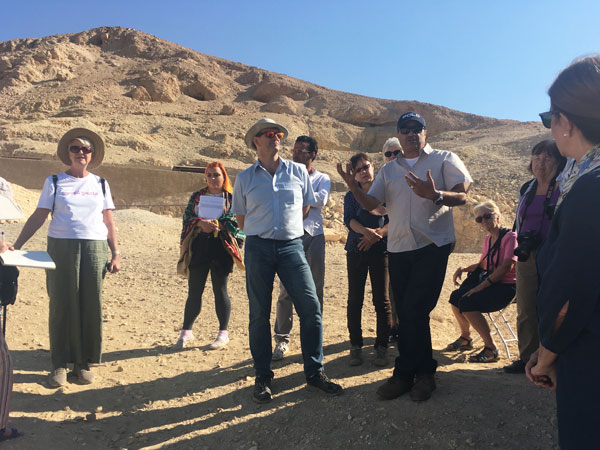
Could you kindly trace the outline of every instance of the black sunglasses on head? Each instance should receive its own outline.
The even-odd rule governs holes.
[[[551,124],[552,118],[555,115],[559,115],[560,111],[555,110],[553,111],[549,111],[541,113],[539,113],[543,126],[547,128],[551,128]]]
[[[387,151],[384,153],[385,157],[389,158],[390,157],[393,155],[393,156],[397,156],[400,152],[400,150],[395,150],[393,151]]]

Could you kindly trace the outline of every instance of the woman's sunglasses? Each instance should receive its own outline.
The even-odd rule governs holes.
[[[540,113],[539,113],[543,126],[549,129],[551,126],[552,117],[555,115],[559,115],[561,111],[553,110],[555,111],[551,111]]]
[[[76,154],[80,152],[81,150],[85,155],[92,153],[92,152],[91,148],[84,146],[70,146],[69,149],[70,152]]]
[[[393,154],[393,156],[397,156],[400,152],[400,150],[396,150],[392,151],[387,151],[384,153],[385,157],[390,158]]]
[[[486,213],[481,216],[477,216],[475,219],[475,220],[477,223],[481,223],[485,220],[486,221],[490,219],[495,214],[493,213],[488,213],[490,212]]]
[[[370,169],[371,165],[370,163],[367,163],[361,167],[358,167],[354,169],[355,174],[358,174],[364,171],[368,171]]]

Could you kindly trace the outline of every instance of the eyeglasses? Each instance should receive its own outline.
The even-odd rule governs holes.
[[[395,150],[393,151],[386,151],[384,154],[386,158],[393,156],[391,155],[396,156],[400,153],[400,150]]]
[[[399,129],[400,134],[404,135],[408,135],[411,131],[416,134],[419,134],[426,128],[422,126],[418,126],[416,127],[404,127]]]
[[[85,155],[92,153],[92,152],[91,148],[84,146],[70,146],[69,149],[70,152],[76,154],[80,152],[81,150]]]
[[[552,118],[555,115],[559,115],[561,111],[553,110],[555,111],[551,111],[540,113],[539,113],[543,126],[547,128],[551,128],[551,124]]]
[[[367,171],[370,169],[371,165],[370,163],[366,163],[366,164],[359,168],[360,167],[356,167],[354,170],[355,174],[358,174],[362,172]]]
[[[220,177],[223,176],[219,173],[214,173],[210,174],[205,174],[206,178],[215,178],[215,179]]]
[[[261,135],[266,135],[267,138],[272,139],[273,137],[277,137],[280,140],[282,140],[284,136],[284,133],[282,132],[277,132],[270,130],[268,131],[262,132],[256,135],[258,137],[263,136]]]
[[[475,219],[475,220],[477,223],[481,223],[485,220],[486,221],[490,219],[491,219],[494,214],[489,212],[487,213],[486,213],[481,216],[477,216]]]

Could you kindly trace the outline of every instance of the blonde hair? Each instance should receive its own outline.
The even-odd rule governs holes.
[[[388,139],[387,139],[385,143],[383,144],[382,153],[384,153],[392,146],[401,148],[401,145],[398,138],[397,137],[393,137]]]
[[[493,213],[498,216],[500,216],[500,210],[498,206],[493,200],[489,199],[488,199],[477,205],[473,208],[473,210],[476,216],[479,211],[484,210],[488,212]]]

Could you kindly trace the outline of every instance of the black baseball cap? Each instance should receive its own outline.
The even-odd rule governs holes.
[[[407,112],[400,116],[397,123],[397,128],[398,130],[403,127],[405,123],[411,121],[415,121],[419,123],[424,127],[422,128],[426,128],[426,123],[424,118],[419,114],[415,112]]]

